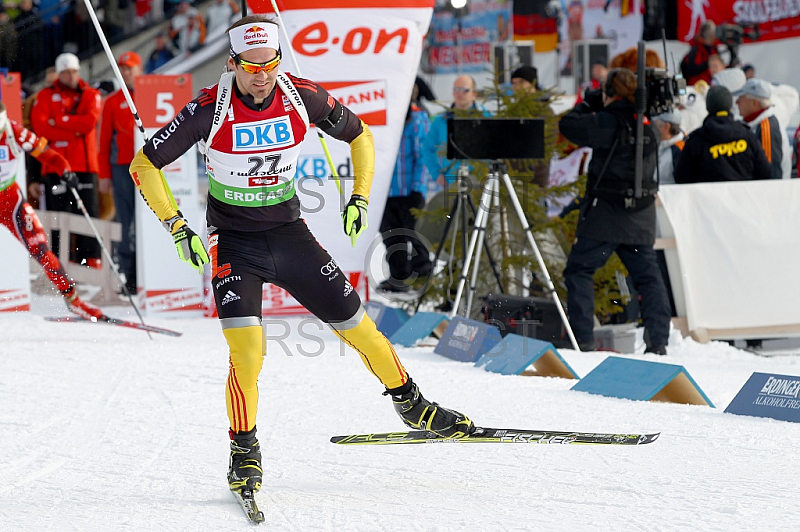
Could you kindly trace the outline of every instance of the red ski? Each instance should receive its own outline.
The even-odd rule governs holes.
[[[119,326],[149,332],[163,334],[174,337],[178,337],[183,336],[181,332],[171,330],[120,319],[108,317],[105,319],[101,319],[96,322],[91,321],[78,316],[60,316],[56,317],[45,317],[45,321],[59,322],[99,323]]]

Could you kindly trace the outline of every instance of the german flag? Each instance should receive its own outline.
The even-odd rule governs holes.
[[[513,5],[513,41],[531,40],[535,41],[535,52],[545,52],[555,50],[558,44],[558,35],[557,18],[547,16],[546,10],[547,0],[514,0]]]

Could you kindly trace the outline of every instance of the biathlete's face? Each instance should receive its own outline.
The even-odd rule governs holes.
[[[280,60],[277,50],[270,48],[258,48],[245,51],[238,55],[238,59],[228,58],[229,69],[234,70],[238,87],[241,92],[251,95],[256,103],[261,104],[272,91],[275,86]]]

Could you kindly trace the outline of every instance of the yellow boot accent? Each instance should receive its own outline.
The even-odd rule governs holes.
[[[362,320],[354,327],[343,330],[334,328],[334,332],[357,352],[366,366],[384,385],[388,389],[398,388],[407,382],[408,376],[392,345],[384,335],[378,331],[374,322],[364,313]]]
[[[223,329],[223,333],[229,346],[230,352],[230,367],[226,390],[226,403],[231,429],[235,432],[244,432],[252,430],[256,423],[258,399],[257,379],[261,369],[266,348],[264,333],[262,327],[253,325],[244,327]]]

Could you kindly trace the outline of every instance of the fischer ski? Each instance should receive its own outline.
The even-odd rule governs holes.
[[[231,492],[238,501],[250,521],[254,524],[261,524],[265,519],[263,512],[259,510],[254,497],[254,492],[246,488],[239,490],[232,490]]]
[[[442,437],[428,431],[420,430],[401,432],[365,434],[356,434],[332,437],[330,442],[341,445],[380,445],[403,444],[444,443],[512,443],[557,444],[614,445],[642,445],[652,443],[659,437],[660,433],[646,434],[618,434],[554,431],[502,429],[477,427],[473,433],[468,436],[460,438],[448,438]]]
[[[174,331],[145,324],[108,317],[105,319],[100,319],[96,322],[88,320],[79,316],[59,316],[55,317],[45,317],[45,321],[58,322],[98,323],[108,324],[155,333],[163,334],[174,337],[178,337],[183,336],[181,332]]]

